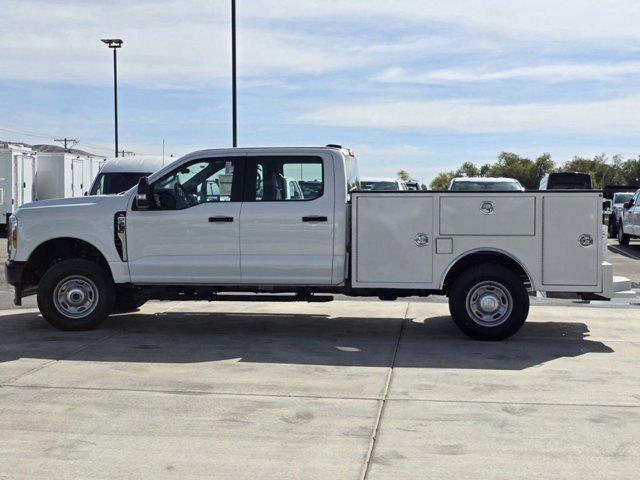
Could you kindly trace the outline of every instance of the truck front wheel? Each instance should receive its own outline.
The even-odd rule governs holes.
[[[109,274],[101,267],[95,263],[84,259],[69,259],[57,263],[50,267],[43,276],[39,284],[37,296],[38,306],[45,320],[55,327],[62,330],[89,330],[100,324],[110,314],[114,300],[114,286]]]
[[[449,309],[455,323],[466,335],[479,340],[503,340],[515,334],[522,326],[527,318],[529,307],[529,298],[525,287],[519,275],[511,270],[501,265],[493,264],[473,265],[457,277],[449,291]]]

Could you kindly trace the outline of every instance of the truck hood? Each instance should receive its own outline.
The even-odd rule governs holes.
[[[109,209],[110,206],[117,210],[123,208],[127,203],[129,195],[103,195],[101,196],[89,196],[68,198],[45,200],[24,204],[15,212],[18,214],[22,211],[27,211],[31,212],[35,210],[62,209],[92,208]]]

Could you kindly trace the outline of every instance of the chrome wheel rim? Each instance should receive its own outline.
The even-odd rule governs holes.
[[[54,306],[59,313],[66,317],[76,319],[84,318],[92,313],[97,306],[99,298],[98,290],[94,282],[84,276],[74,275],[65,278],[59,282],[54,290],[53,297]]]
[[[479,325],[487,327],[493,327],[503,324],[509,317],[513,308],[513,302],[511,294],[506,287],[498,282],[492,281],[485,281],[475,285],[469,292],[466,298],[466,309],[468,314],[473,321]]]

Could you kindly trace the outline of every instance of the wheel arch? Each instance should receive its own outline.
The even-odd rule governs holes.
[[[462,253],[449,263],[442,277],[440,288],[446,292],[455,279],[463,271],[471,265],[483,263],[492,263],[502,265],[508,268],[521,276],[525,285],[530,285],[530,288],[535,289],[535,283],[532,274],[522,261],[510,253],[500,249],[491,247],[483,247],[471,250]]]
[[[75,258],[80,258],[92,261],[105,269],[113,280],[113,274],[106,256],[101,250],[92,243],[76,237],[54,237],[39,244],[29,255],[25,268],[23,282],[30,284],[37,285],[47,269],[53,264],[63,260]]]

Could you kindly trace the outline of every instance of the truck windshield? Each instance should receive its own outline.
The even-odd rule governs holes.
[[[559,173],[553,173],[549,175],[547,186],[547,189],[569,190],[578,189],[584,189],[588,190],[592,188],[591,176],[589,174],[568,172],[561,172]]]
[[[113,172],[111,173],[101,173],[98,175],[91,188],[90,195],[106,195],[117,194],[128,190],[137,184],[140,178],[150,175],[152,173],[136,172]]]
[[[516,182],[474,182],[470,181],[468,182],[454,182],[451,187],[452,191],[510,191],[518,191],[523,189],[520,184]]]
[[[388,191],[399,190],[399,186],[397,182],[385,181],[360,181],[362,190],[384,191]]]
[[[616,204],[622,204],[627,202],[632,198],[634,194],[632,193],[615,193],[613,199],[613,203]]]

